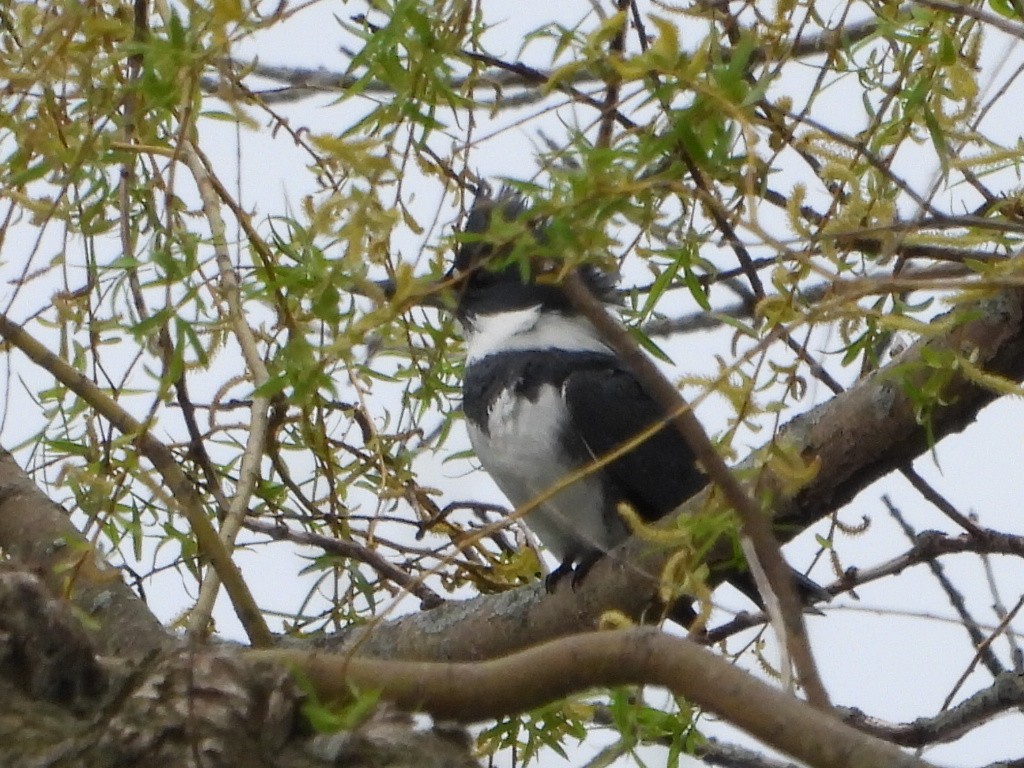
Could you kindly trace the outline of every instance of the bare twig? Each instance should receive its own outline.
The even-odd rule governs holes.
[[[996,583],[990,556],[986,553],[981,553],[980,556],[984,567],[989,588],[993,598],[993,610],[1001,622],[1005,622],[1009,613],[1006,609],[1001,597],[1000,591]],[[1014,632],[1006,632],[1013,668],[1018,673],[1024,673],[1024,654]],[[1020,603],[1014,609],[1014,613],[1020,609]]]
[[[986,667],[993,676],[997,677],[1005,671],[1002,664],[992,651],[980,627],[968,610],[961,592],[953,585],[945,574],[942,565],[933,559],[926,562],[961,619],[964,627]],[[883,500],[890,514],[894,518],[911,541],[915,540],[916,534],[897,507],[893,504],[888,496],[883,496]]]
[[[1018,39],[1024,40],[1024,30],[1019,23],[1015,23],[996,15],[969,5],[938,0],[913,0],[918,4],[937,10],[944,11],[956,16],[966,16],[982,22]]]
[[[295,67],[267,64],[259,61],[243,62],[232,60],[226,65],[233,70],[243,70],[255,77],[282,83],[284,87],[252,91],[264,104],[291,103],[326,93],[335,93],[351,87],[359,81],[359,77],[324,68]],[[789,45],[789,58],[798,59],[832,51],[843,45],[850,45],[871,37],[877,31],[877,20],[872,19],[834,29],[823,30],[820,34],[800,38]],[[512,67],[497,67],[492,71],[451,77],[447,86],[454,91],[463,91],[470,81],[493,84],[497,89],[531,88],[545,83],[551,74],[538,69],[524,72]],[[565,78],[562,82],[575,86],[595,85],[599,82],[597,73],[582,71]],[[204,77],[200,83],[204,91],[211,94],[223,94],[228,86],[221,78]],[[647,49],[648,41],[639,12],[633,5],[632,17],[642,51]],[[393,88],[385,82],[373,80],[362,85],[364,93],[393,94]],[[522,102],[522,94],[504,96],[492,105],[497,108],[506,108]],[[755,49],[749,56],[754,61],[769,59],[769,53]],[[531,101],[543,98],[544,92],[539,91],[529,97]],[[723,60],[728,61],[729,53],[723,51]]]
[[[285,540],[300,544],[319,548],[326,552],[350,558],[366,564],[375,570],[380,576],[393,582],[421,600],[421,608],[428,609],[436,607],[444,602],[443,598],[416,578],[394,565],[376,551],[355,542],[294,529],[282,524],[277,524],[248,519],[243,522],[245,529],[266,535],[276,540]]]
[[[997,716],[1024,704],[1024,677],[1010,671],[997,676],[991,686],[974,694],[956,706],[933,717],[923,717],[907,724],[892,724],[868,716],[856,709],[839,708],[844,720],[859,730],[902,746],[916,748],[954,741]]]
[[[933,531],[923,531],[915,536],[912,547],[905,552],[873,567],[847,569],[838,580],[826,588],[831,594],[838,595],[852,591],[865,584],[899,574],[911,567],[931,562],[939,557],[956,554],[976,554],[984,556],[994,554],[1013,556],[1024,559],[1024,537],[1016,536],[989,529],[980,529],[975,533],[952,537]],[[764,624],[766,618],[763,614],[745,612],[716,627],[711,628],[700,637],[701,643],[713,645],[743,630]]]
[[[618,104],[621,79],[612,65],[606,84],[606,92],[602,110],[596,146],[600,148],[610,148]],[[616,0],[616,5],[620,20],[620,26],[610,42],[609,47],[609,57],[613,59],[623,55],[629,23],[627,12],[630,5],[630,0]]]
[[[1001,618],[1000,624],[987,636],[977,650],[974,656],[952,688],[943,703],[940,711],[947,710],[985,652],[989,652],[992,642],[1007,630],[1010,624],[1024,605],[1024,595],[1022,595],[1015,606]]]
[[[979,526],[962,513],[957,510],[953,504],[940,494],[915,471],[911,465],[901,469],[901,473],[920,494],[944,514],[964,529],[974,535],[980,537],[994,532],[983,531]]]
[[[931,562],[940,556],[965,553],[1010,555],[1024,559],[1024,538],[987,529],[980,529],[977,533],[967,534],[956,537],[949,537],[934,531],[925,531],[912,536],[913,544],[909,550],[874,567],[852,569],[846,572],[830,590],[835,594],[899,573],[912,566]]]

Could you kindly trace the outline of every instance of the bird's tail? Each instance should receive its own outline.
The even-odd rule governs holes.
[[[807,608],[812,609],[818,603],[827,602],[832,599],[832,594],[823,587],[805,575],[794,569],[790,568],[789,573],[798,596]],[[744,571],[729,576],[728,581],[761,609],[765,609],[764,601],[754,580],[749,571]]]
[[[800,572],[790,568],[789,573],[798,596],[809,613],[821,613],[815,606],[820,603],[829,602],[832,598],[832,594],[819,584]],[[725,579],[761,609],[765,610],[764,602],[754,579],[748,570],[733,572]],[[668,610],[666,617],[675,623],[685,628],[689,628],[698,616],[691,600],[683,598],[675,602]]]

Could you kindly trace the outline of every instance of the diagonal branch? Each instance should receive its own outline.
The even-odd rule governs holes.
[[[255,335],[249,325],[244,311],[238,277],[229,257],[224,222],[220,212],[220,199],[212,181],[213,176],[199,151],[190,140],[179,146],[184,163],[191,171],[203,202],[203,208],[211,228],[213,245],[220,274],[220,289],[228,309],[227,315],[257,393],[269,379],[269,372],[260,354]],[[269,426],[270,396],[254,393],[247,432],[246,446],[241,458],[238,481],[221,526],[220,537],[228,552],[233,548],[246,516],[251,498],[260,479],[259,472]],[[218,571],[207,572],[202,584],[199,597],[188,619],[188,632],[194,636],[203,634],[208,628],[220,585]]]
[[[154,437],[145,426],[127,412],[91,381],[49,350],[20,326],[0,313],[0,336],[84,400],[121,433],[133,436],[139,452],[151,462],[181,506],[196,538],[200,552],[208,559],[222,580],[231,600],[233,607],[251,642],[255,645],[271,645],[272,638],[254,598],[226,548],[206,516],[202,499],[192,483],[180,468],[177,458],[169,448]]]
[[[747,554],[752,574],[758,578],[758,569],[763,569],[768,589],[758,585],[769,611],[781,613],[782,628],[780,642],[785,645],[811,703],[822,709],[829,708],[829,700],[816,668],[803,620],[803,609],[789,574],[789,570],[771,530],[771,524],[751,494],[728,468],[686,401],[643,352],[633,338],[606,310],[601,302],[592,295],[578,275],[574,273],[565,278],[564,289],[573,305],[595,326],[605,342],[626,361],[645,389],[658,403],[688,444],[701,466],[740,518],[744,539],[749,540],[754,552]],[[777,609],[771,603],[777,600]]]
[[[857,731],[837,718],[761,681],[696,643],[648,628],[576,634],[489,661],[470,663],[400,662],[283,650],[248,652],[245,658],[289,664],[301,670],[325,700],[347,700],[353,688],[380,690],[383,697],[404,708],[431,713],[436,718],[475,722],[520,712],[592,687],[631,684],[653,684],[665,687],[694,704],[723,717],[765,743],[811,765],[839,768],[872,768],[885,765],[894,768],[926,768],[927,763],[886,742]]]

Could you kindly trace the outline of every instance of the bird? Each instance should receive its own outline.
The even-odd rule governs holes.
[[[503,222],[522,222],[543,242],[543,225],[530,224],[524,198],[507,187],[493,197],[487,188],[479,191],[465,221],[449,275],[457,291],[455,315],[464,337],[466,355],[462,389],[462,408],[470,442],[480,464],[515,508],[530,506],[522,520],[560,564],[545,579],[550,593],[564,577],[577,589],[593,565],[631,534],[619,510],[624,502],[647,522],[662,518],[707,486],[708,478],[698,467],[693,451],[648,392],[585,316],[576,312],[556,281],[511,257],[512,243],[502,245],[487,235]],[[578,272],[592,293],[611,305],[615,284],[614,277],[590,265]],[[580,471],[657,424],[663,427],[594,471]],[[728,577],[759,606],[764,607],[748,570]],[[794,571],[799,591],[824,598],[819,586]]]

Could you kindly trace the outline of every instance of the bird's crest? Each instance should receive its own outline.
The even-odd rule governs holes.
[[[514,264],[489,270],[488,262],[496,261],[509,254],[514,246],[513,242],[499,243],[485,237],[491,231],[496,215],[506,222],[525,220],[530,210],[524,196],[508,185],[502,186],[497,195],[492,195],[489,186],[481,185],[462,229],[463,234],[472,236],[463,240],[458,246],[452,270],[456,276],[466,280],[468,289],[505,282],[552,284],[552,266],[556,269],[559,265],[532,263],[522,266]],[[605,301],[613,301],[617,276],[592,265],[583,265],[579,271],[584,281],[594,294]],[[545,240],[545,226],[541,221],[529,224],[536,240],[542,244]]]

